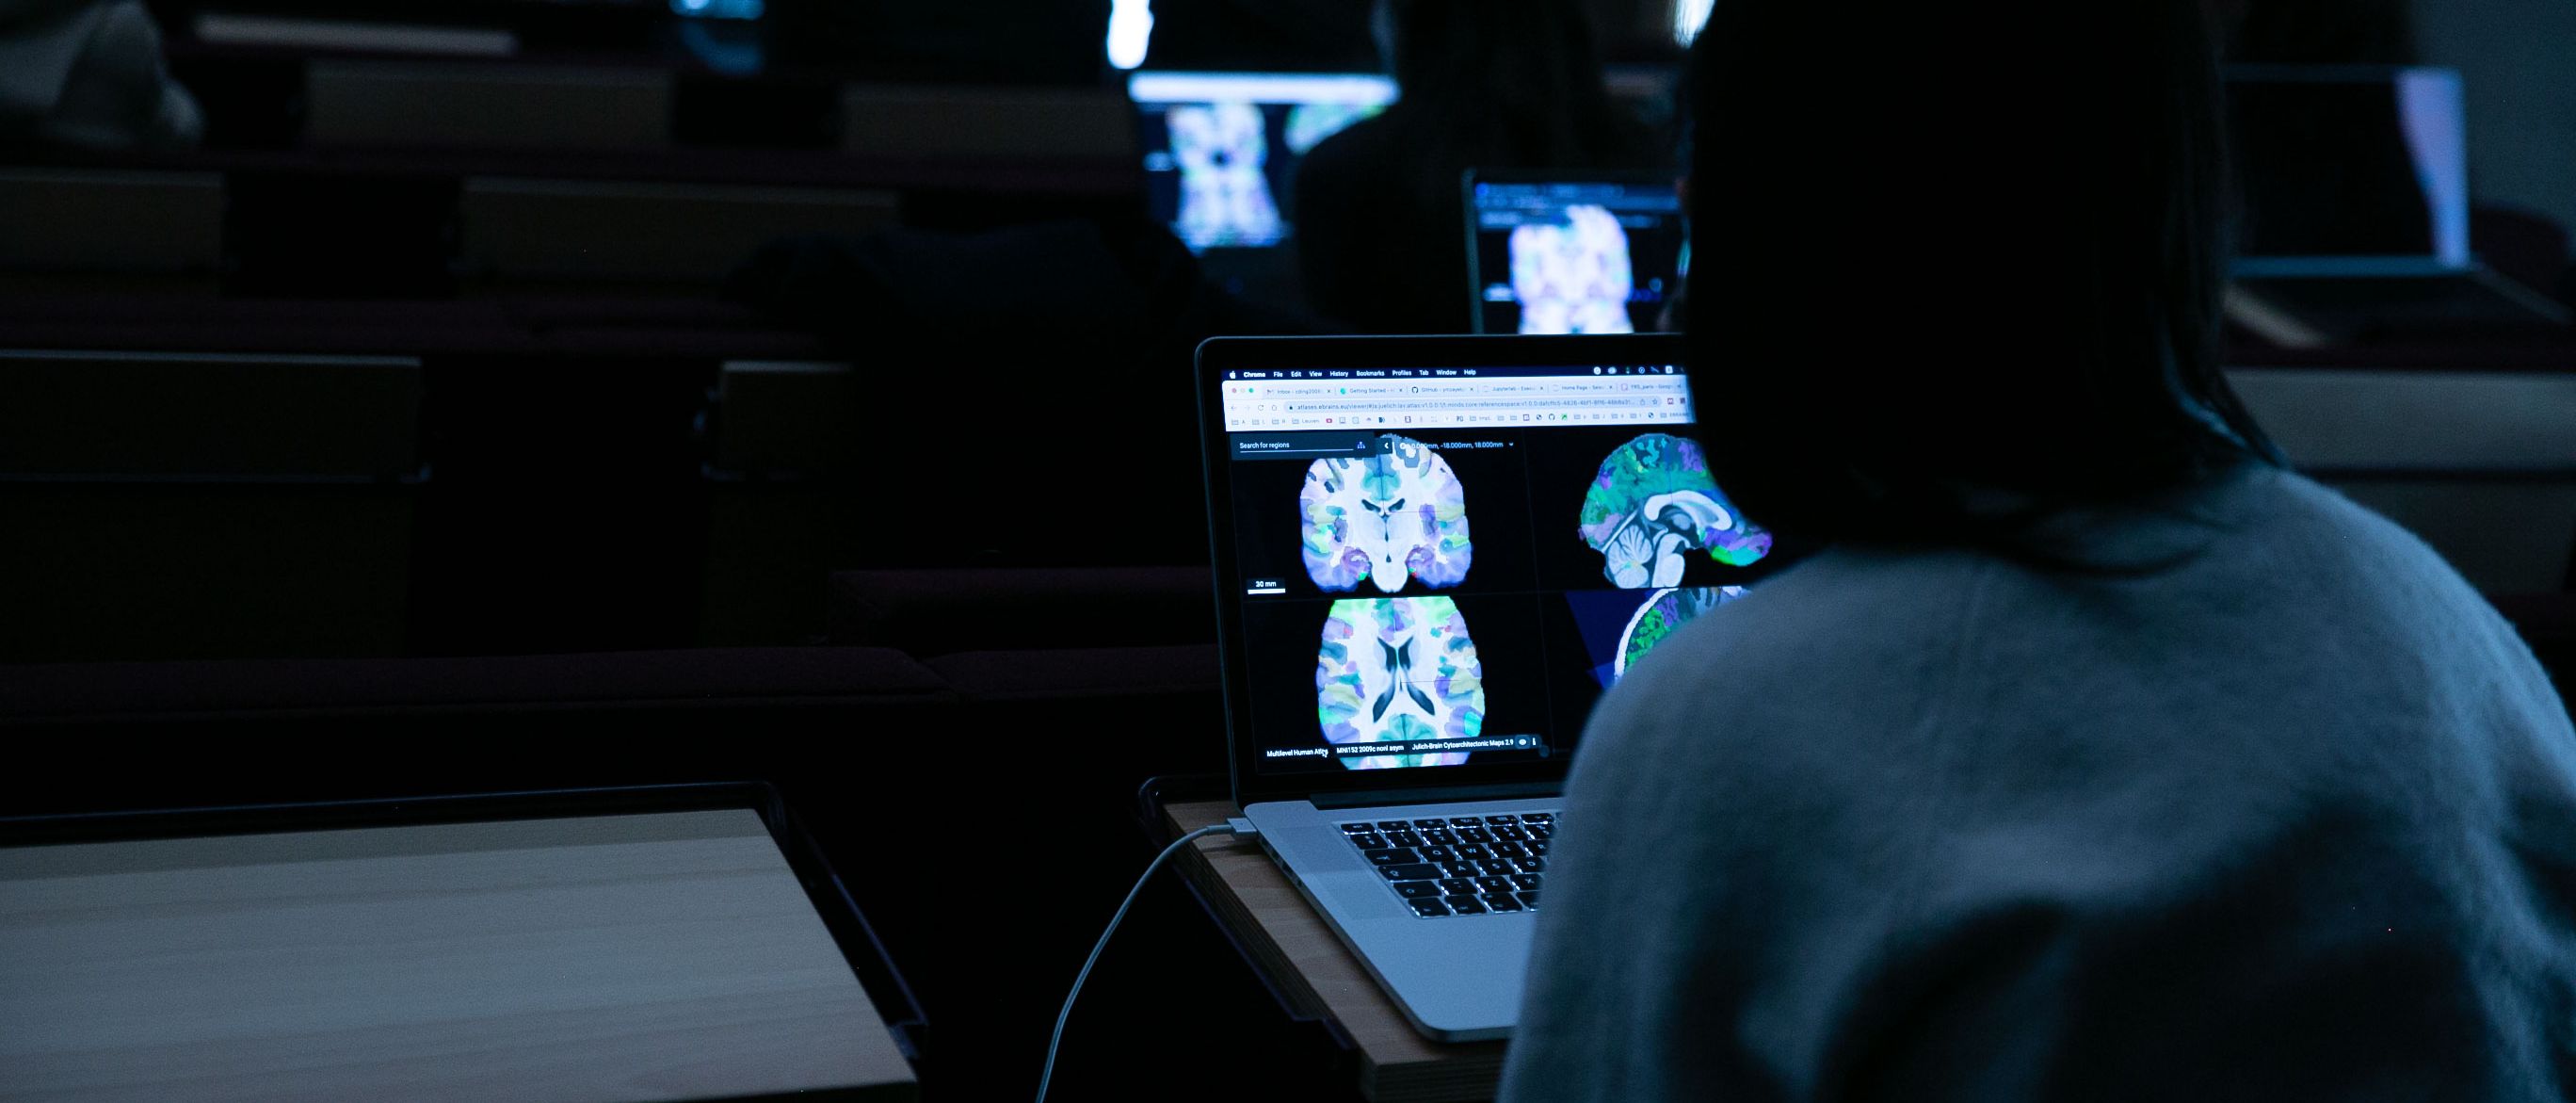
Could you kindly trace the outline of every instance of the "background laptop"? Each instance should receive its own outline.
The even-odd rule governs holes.
[[[2567,312],[2548,298],[2487,269],[2471,254],[2471,201],[2460,73],[2448,68],[2363,66],[2248,66],[2229,69],[2226,84],[2232,154],[2245,203],[2237,223],[2233,272],[2239,295],[2231,313],[2269,338],[2292,345],[2375,336],[2375,331],[2565,324]]]
[[[1686,271],[1687,235],[1675,182],[1670,173],[1514,173],[1471,171],[1465,179],[1469,272],[1476,332],[1543,334],[1653,332]]]
[[[1286,305],[1303,302],[1293,244],[1295,167],[1303,154],[1332,134],[1380,111],[1397,99],[1397,85],[1384,75],[1360,74],[1146,71],[1130,75],[1129,92],[1136,108],[1152,217],[1164,222],[1196,254],[1208,276],[1236,293]]]
[[[1604,689],[1676,628],[1723,605],[1784,561],[1760,526],[1737,515],[1688,438],[1693,408],[1675,337],[1221,338],[1201,346],[1198,369],[1234,793],[1269,851],[1423,1033],[1450,1041],[1503,1036],[1516,1018],[1533,907],[1542,907],[1555,798],[1588,713]]]

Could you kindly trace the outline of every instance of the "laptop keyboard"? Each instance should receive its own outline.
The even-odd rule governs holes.
[[[1421,918],[1436,918],[1537,910],[1555,817],[1552,811],[1482,816],[1347,822],[1340,825],[1346,839],[1380,872],[1398,896]]]

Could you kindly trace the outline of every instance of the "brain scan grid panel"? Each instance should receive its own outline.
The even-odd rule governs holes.
[[[1323,626],[1317,661],[1317,716],[1325,739],[1332,744],[1474,738],[1482,729],[1486,703],[1482,667],[1466,621],[1453,599],[1442,597],[1343,599],[1332,603]],[[1465,753],[1340,757],[1346,769],[1371,769],[1464,763]]]
[[[1324,592],[1349,592],[1365,583],[1382,593],[1399,593],[1411,580],[1434,590],[1462,583],[1474,559],[1463,485],[1435,449],[1405,436],[1384,434],[1381,452],[1364,459],[1336,458],[1315,461],[1309,468],[1299,502],[1304,530],[1302,557],[1309,578]]]

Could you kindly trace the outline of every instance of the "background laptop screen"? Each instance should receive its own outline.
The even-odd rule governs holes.
[[[1651,332],[1677,284],[1686,235],[1678,195],[1672,181],[1521,182],[1477,180],[1470,183],[1471,251],[1479,332],[1548,334]]]
[[[1212,476],[1231,497],[1244,655],[1252,735],[1262,772],[1387,769],[1536,760],[1569,752],[1599,694],[1675,628],[1741,595],[1744,586],[1776,566],[1770,534],[1735,511],[1689,437],[1690,392],[1676,364],[1468,368],[1363,367],[1224,372],[1225,452]]]
[[[1332,134],[1383,109],[1396,98],[1396,86],[1387,77],[1361,74],[1148,73],[1131,76],[1128,90],[1140,114],[1140,136],[1154,217],[1166,221],[1193,252],[1218,247],[1264,247],[1284,241],[1292,229],[1291,189],[1297,158]]]
[[[2471,265],[2465,131],[2459,73],[2450,69],[2265,66],[2232,69],[2226,82],[2232,152],[2246,199],[2238,231],[2236,273],[2244,276],[2410,274],[2463,269]]]

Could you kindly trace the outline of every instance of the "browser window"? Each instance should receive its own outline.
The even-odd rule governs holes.
[[[1218,486],[1231,495],[1237,569],[1250,702],[1265,771],[1387,769],[1525,761],[1569,752],[1598,696],[1680,627],[1734,600],[1781,563],[1759,519],[1743,517],[1714,480],[1694,438],[1688,377],[1679,364],[1467,368],[1341,368],[1235,371],[1219,382],[1227,448]]]

